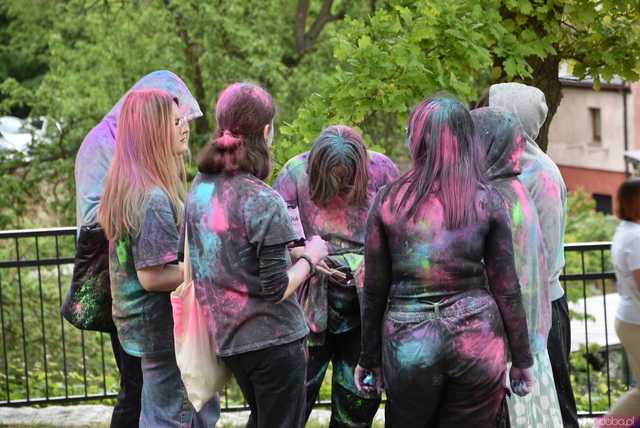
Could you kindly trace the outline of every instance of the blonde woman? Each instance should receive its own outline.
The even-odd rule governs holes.
[[[113,318],[121,345],[128,354],[141,358],[143,381],[140,427],[213,426],[217,419],[217,403],[211,401],[198,415],[186,398],[174,354],[172,314],[169,295],[182,281],[182,271],[176,263],[179,237],[178,225],[182,217],[185,175],[182,155],[187,151],[186,120],[180,117],[177,100],[162,90],[148,89],[131,92],[125,99],[118,121],[114,158],[108,174],[98,216],[109,241],[109,259],[113,308]]]

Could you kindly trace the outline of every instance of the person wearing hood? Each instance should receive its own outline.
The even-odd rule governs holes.
[[[521,159],[526,143],[521,125],[512,114],[494,108],[480,108],[471,112],[476,132],[476,140],[485,156],[486,176],[493,188],[499,192],[505,203],[505,207],[511,218],[512,235],[516,270],[519,280],[523,302],[526,314],[531,349],[534,361],[533,374],[535,381],[531,393],[525,397],[513,396],[509,399],[511,426],[517,428],[544,426],[562,427],[562,419],[553,379],[553,375],[546,344],[551,321],[551,305],[549,295],[549,279],[544,252],[544,245],[537,211],[527,190],[517,177],[521,171]]]
[[[144,76],[125,93],[106,116],[89,132],[83,141],[76,156],[75,167],[76,203],[77,224],[78,228],[95,224],[97,220],[97,212],[104,188],[106,177],[114,157],[118,118],[126,97],[133,91],[143,89],[161,89],[177,99],[181,117],[188,121],[203,116],[198,103],[182,80],[171,71],[159,70]],[[112,349],[120,375],[120,389],[111,420],[111,427],[130,427],[138,425],[140,417],[142,385],[141,359],[131,355],[124,351],[115,332],[114,332],[111,336]],[[183,125],[180,136],[181,142],[188,143],[189,127]]]
[[[578,428],[577,410],[569,374],[570,328],[567,300],[559,280],[564,264],[564,234],[566,217],[567,195],[566,186],[558,168],[548,155],[539,148],[535,140],[546,118],[548,110],[543,92],[537,88],[518,83],[502,83],[490,86],[489,97],[489,107],[502,109],[515,115],[522,126],[526,143],[521,160],[521,172],[519,179],[529,192],[539,215],[545,250],[550,288],[550,298],[552,302],[552,322],[547,343],[548,350],[553,370],[554,380],[562,414],[564,428]]]

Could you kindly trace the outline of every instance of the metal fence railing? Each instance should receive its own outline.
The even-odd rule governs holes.
[[[59,309],[70,282],[75,251],[75,227],[11,231],[0,231],[0,406],[11,406],[111,399],[116,396],[119,380],[108,334],[79,331],[62,319]],[[614,328],[606,318],[614,309],[611,304],[614,276],[610,264],[610,243],[566,244],[565,251],[567,264],[561,279],[572,304],[572,335],[580,340],[579,346],[572,354],[572,378],[581,416],[594,416],[604,413],[615,399],[628,387],[630,381],[624,355],[617,344],[610,344],[608,332]],[[246,410],[240,391],[232,384],[221,398],[222,411]],[[603,321],[592,315],[594,298],[600,301],[605,315]],[[320,405],[327,405],[327,388],[323,388]]]

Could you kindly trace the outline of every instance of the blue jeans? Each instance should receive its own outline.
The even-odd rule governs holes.
[[[177,427],[209,428],[215,426],[220,415],[220,405],[217,395],[212,399],[197,413],[188,400],[185,388],[181,379],[174,352],[165,353],[141,357],[143,378],[142,397],[142,407],[140,417],[140,427],[158,428],[163,427],[179,428]]]

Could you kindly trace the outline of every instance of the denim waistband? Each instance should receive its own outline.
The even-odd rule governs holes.
[[[456,316],[460,316],[477,312],[487,307],[493,300],[492,295],[485,289],[473,289],[444,298],[437,302],[405,301],[390,301],[388,306],[387,313],[391,318],[398,320],[402,319],[421,320],[433,319]]]

